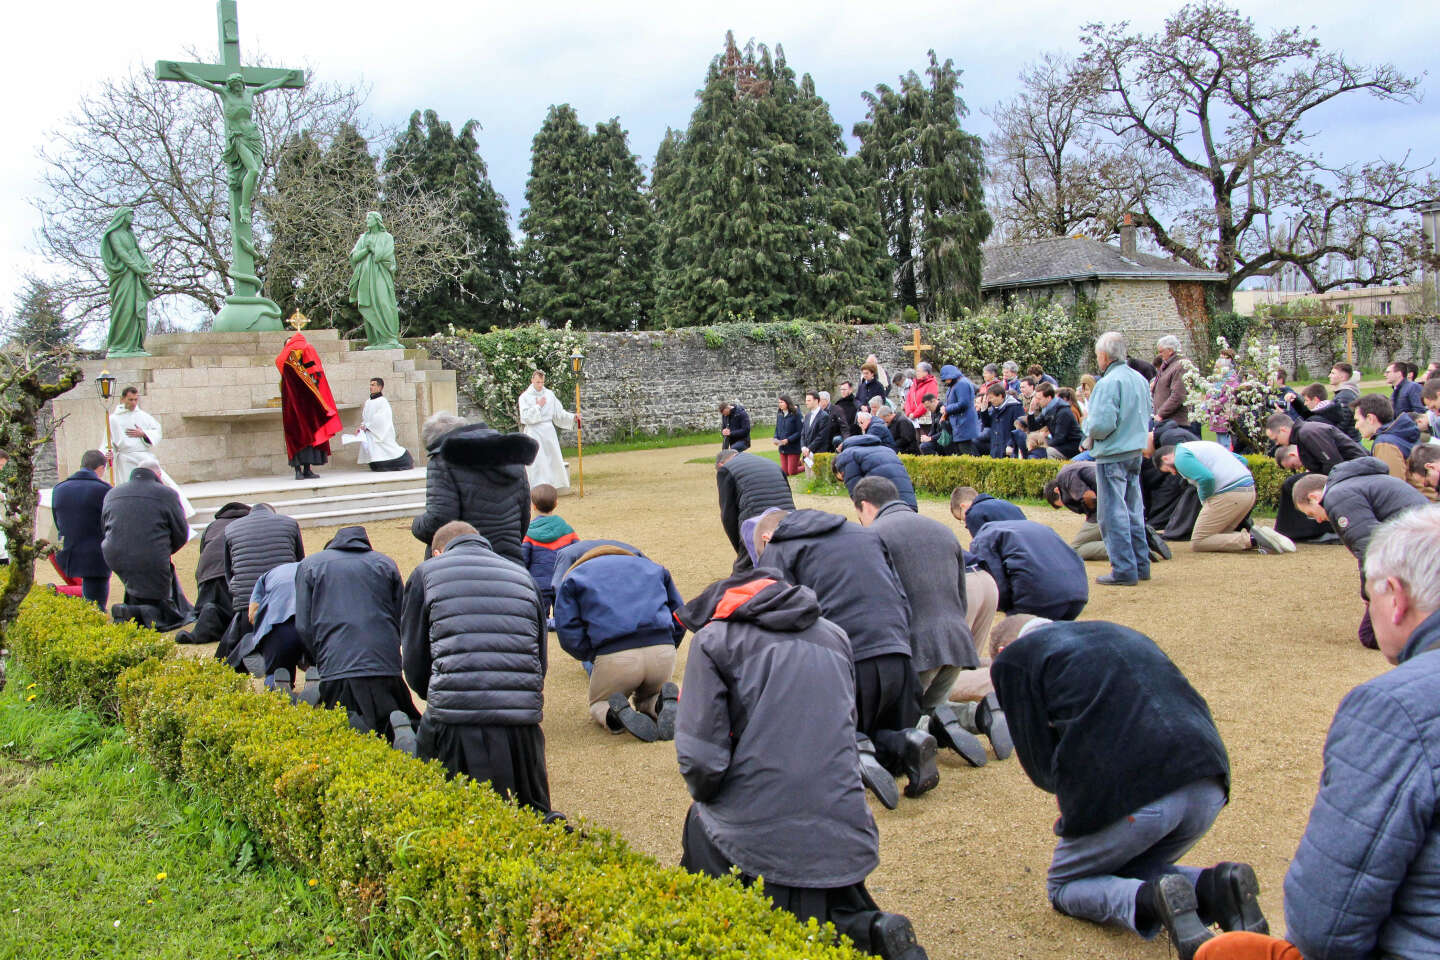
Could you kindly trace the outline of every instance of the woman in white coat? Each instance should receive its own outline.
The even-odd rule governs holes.
[[[538,442],[539,450],[533,463],[527,467],[527,476],[531,487],[541,483],[549,484],[560,490],[568,489],[568,476],[562,457],[556,428],[572,430],[579,421],[577,416],[565,410],[555,394],[545,386],[545,373],[537,370],[532,374],[531,385],[519,397],[519,414],[523,432]]]

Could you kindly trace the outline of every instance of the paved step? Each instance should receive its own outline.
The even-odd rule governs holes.
[[[198,530],[203,529],[226,502],[238,501],[250,504],[266,502],[279,513],[293,517],[303,526],[340,525],[416,515],[425,509],[425,469],[417,468],[407,471],[380,473],[368,471],[322,472],[317,479],[295,481],[291,475],[186,484],[182,489],[197,511],[190,523]]]

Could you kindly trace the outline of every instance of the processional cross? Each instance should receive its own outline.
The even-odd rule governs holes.
[[[1353,365],[1355,361],[1354,350],[1354,332],[1357,328],[1353,316],[1353,308],[1347,308],[1346,320],[1343,328],[1346,333],[1346,361]]]
[[[902,348],[906,352],[911,352],[914,358],[912,366],[918,369],[924,351],[933,349],[933,345],[921,343],[920,328],[913,328],[913,336],[911,344]]]
[[[214,92],[220,99],[225,125],[225,148],[222,158],[228,169],[229,206],[233,257],[228,272],[235,289],[218,315],[212,328],[217,331],[282,330],[279,307],[260,293],[261,284],[255,272],[251,214],[255,192],[263,166],[263,142],[253,117],[254,95],[279,88],[301,89],[306,85],[305,71],[241,66],[236,0],[217,0],[217,15],[221,64],[156,62],[155,75],[158,80],[192,83]]]

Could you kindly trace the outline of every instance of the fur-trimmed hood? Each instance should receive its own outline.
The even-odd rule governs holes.
[[[538,454],[538,441],[524,434],[502,434],[481,421],[456,428],[428,441],[427,450],[432,457],[438,454],[450,463],[478,468],[511,465],[529,466]]]

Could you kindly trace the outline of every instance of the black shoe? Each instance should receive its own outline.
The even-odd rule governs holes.
[[[659,708],[657,724],[659,740],[670,741],[675,737],[676,716],[678,711],[679,687],[672,682],[668,682],[663,685],[659,698]]]
[[[942,704],[931,711],[928,732],[935,738],[937,747],[952,749],[973,767],[983,766],[987,762],[988,757],[983,745],[976,736],[962,727],[952,707],[947,704]]]
[[[391,712],[389,720],[393,738],[393,748],[411,756],[415,756],[417,748],[416,735],[410,718],[404,711],[396,710]]]
[[[936,762],[937,746],[935,738],[928,733],[914,728],[902,731],[905,742],[903,762],[908,781],[904,791],[905,795],[912,798],[917,797],[934,788],[939,782],[938,766]]]
[[[884,960],[928,960],[928,955],[918,943],[911,922],[904,915],[892,913],[879,913],[871,926],[871,940],[868,951]]]
[[[1000,707],[994,693],[990,693],[980,702],[975,715],[975,724],[989,740],[998,760],[1007,759],[1013,752],[1013,742],[1005,713]]]
[[[305,478],[301,468],[297,467],[293,469],[295,474],[294,479],[298,481]]]
[[[1187,877],[1177,873],[1168,873],[1153,884],[1155,913],[1170,936],[1171,942],[1181,960],[1192,960],[1199,947],[1214,935],[1200,919],[1195,891]]]
[[[1158,532],[1147,525],[1146,529],[1147,539],[1150,549],[1159,554],[1164,560],[1168,560],[1172,559],[1172,552],[1168,545]]]
[[[318,474],[314,473],[307,465],[304,470],[302,475],[303,479],[319,479]]]
[[[655,720],[635,710],[624,693],[615,693],[608,699],[609,711],[607,717],[607,724],[611,730],[618,731],[623,729],[644,742],[655,742],[659,736],[659,731]]]
[[[1259,886],[1257,877],[1249,864],[1234,862],[1222,862],[1202,872],[1195,886],[1200,913],[1219,925],[1225,931],[1246,931],[1263,934],[1269,934],[1269,926],[1258,903]]]
[[[1108,586],[1133,586],[1137,584],[1138,580],[1138,576],[1134,579],[1119,579],[1113,573],[1099,576],[1094,580],[1098,584]]]
[[[175,633],[173,639],[176,644],[190,644],[194,642],[191,633],[187,631],[182,630]]]
[[[894,810],[898,805],[900,796],[898,787],[893,777],[877,760],[873,743],[867,736],[857,734],[857,747],[859,754],[859,771],[863,785],[872,792],[886,809]]]

